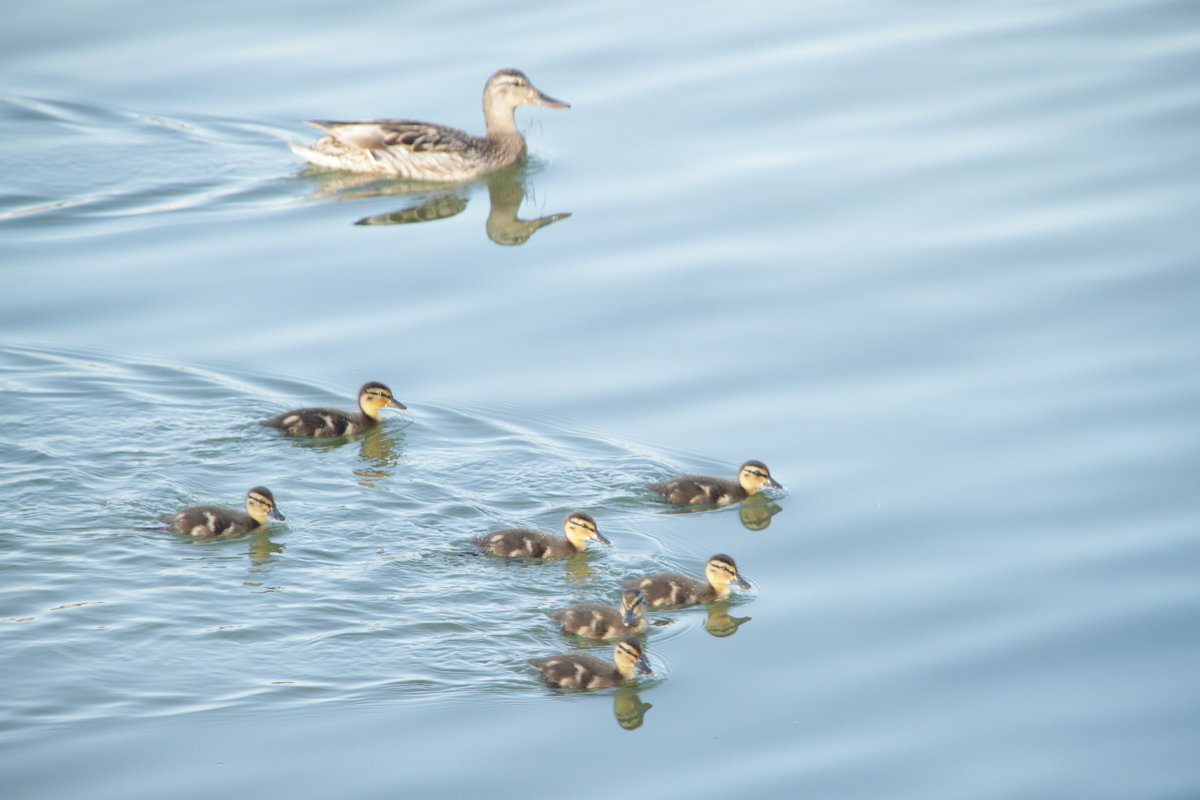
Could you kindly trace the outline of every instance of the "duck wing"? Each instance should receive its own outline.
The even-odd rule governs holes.
[[[325,131],[343,145],[366,150],[377,150],[385,148],[401,148],[414,153],[431,152],[452,152],[470,150],[476,147],[476,138],[460,130],[446,126],[411,120],[388,119],[359,122],[311,121],[307,123]]]
[[[287,435],[301,437],[335,437],[353,433],[355,418],[340,409],[324,408],[300,408],[278,414],[273,417],[259,421],[260,425],[279,429]]]

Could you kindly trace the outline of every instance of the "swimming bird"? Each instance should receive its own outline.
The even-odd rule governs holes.
[[[379,174],[424,181],[467,181],[514,163],[525,154],[525,139],[516,128],[514,110],[524,103],[554,108],[569,108],[568,104],[548,96],[533,86],[524,73],[515,69],[503,69],[492,75],[485,85],[482,99],[487,135],[478,137],[449,126],[404,119],[386,119],[358,122],[312,121],[308,123],[329,133],[310,146],[289,143],[290,149],[313,164],[331,168]]]
[[[596,639],[616,639],[626,635],[639,633],[645,629],[645,597],[641,589],[628,589],[623,591],[619,609],[596,603],[578,604],[553,612],[550,616],[557,621],[565,632]]]
[[[543,658],[530,659],[528,663],[540,671],[547,683],[569,689],[597,689],[611,687],[633,680],[637,673],[652,675],[642,642],[635,636],[629,635],[618,640],[613,647],[613,665],[595,657],[581,654],[564,654]]]
[[[559,558],[570,556],[584,550],[589,539],[611,546],[611,541],[598,531],[594,518],[586,513],[577,511],[567,515],[563,523],[564,537],[532,529],[503,529],[476,538],[471,541],[485,552],[504,557]]]
[[[248,490],[245,500],[245,512],[236,509],[214,505],[198,505],[184,508],[174,514],[162,517],[162,521],[175,530],[198,537],[233,536],[247,533],[265,525],[268,517],[281,521],[286,518],[277,510],[273,495],[267,488],[259,486]]]
[[[677,573],[658,573],[625,582],[624,586],[629,589],[640,589],[644,594],[646,602],[652,606],[668,606],[698,604],[726,598],[731,594],[730,583],[745,589],[751,589],[750,583],[740,576],[736,563],[732,557],[724,554],[716,554],[709,558],[705,566],[705,580],[703,581]]]
[[[325,438],[356,434],[374,427],[380,420],[380,410],[386,407],[406,409],[403,404],[395,400],[390,389],[382,383],[368,382],[361,387],[358,394],[359,414],[329,408],[301,408],[281,413],[271,418],[258,421],[261,425],[279,429],[288,436]]]
[[[713,505],[724,505],[743,500],[749,496],[757,493],[765,486],[783,488],[771,475],[766,465],[762,461],[751,460],[744,463],[739,470],[737,481],[716,477],[696,475],[685,475],[664,482],[649,484],[647,488],[663,497],[666,502],[676,504]]]

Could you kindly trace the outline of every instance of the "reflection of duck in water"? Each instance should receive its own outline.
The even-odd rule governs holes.
[[[355,414],[332,408],[302,408],[284,412],[265,420],[259,420],[261,425],[278,429],[288,436],[324,438],[352,435],[370,429],[379,423],[381,409],[387,407],[406,409],[404,405],[395,400],[390,389],[382,383],[368,382],[361,387],[358,396],[359,413]]]
[[[646,658],[642,643],[636,636],[626,636],[616,642],[613,649],[613,665],[593,656],[578,654],[565,654],[542,658],[530,659],[528,663],[540,671],[547,683],[567,689],[595,689],[608,688],[633,680],[637,673],[653,674]]]
[[[686,475],[665,482],[649,484],[647,488],[659,495],[668,503],[687,505],[725,505],[743,500],[757,493],[765,486],[783,488],[771,475],[766,465],[762,461],[751,460],[744,463],[740,468],[737,481],[710,476]]]
[[[745,499],[739,507],[738,512],[740,521],[747,529],[756,531],[765,529],[770,525],[772,517],[782,510],[781,506],[771,501],[761,493],[756,493]]]
[[[751,620],[751,617],[734,617],[729,612],[729,604],[723,601],[712,602],[708,607],[708,613],[705,625],[706,631],[715,637],[722,638],[733,635],[741,625]]]
[[[491,76],[484,88],[483,105],[487,134],[480,138],[449,126],[403,119],[388,119],[359,122],[313,121],[309,123],[329,133],[310,146],[290,144],[292,150],[312,163],[329,168],[388,175],[414,180],[447,182],[470,180],[514,163],[525,154],[525,141],[515,124],[514,112],[519,105],[530,104],[567,109],[568,104],[545,95],[533,86],[521,71],[506,68]]]
[[[617,688],[614,698],[614,714],[620,726],[627,730],[635,730],[643,724],[645,713],[651,708],[653,704],[642,702],[635,690],[627,685]]]
[[[709,558],[705,566],[705,582],[677,573],[659,573],[628,581],[624,584],[626,588],[642,590],[647,603],[652,606],[666,606],[699,604],[726,598],[730,595],[730,584],[734,583],[744,589],[751,589],[750,584],[740,574],[733,558],[724,554],[717,554]]]
[[[505,246],[523,245],[536,231],[552,223],[572,216],[569,212],[556,213],[527,220],[518,218],[520,206],[526,195],[525,171],[518,167],[487,176],[490,208],[486,224],[486,233],[494,243]],[[369,216],[356,221],[356,225],[391,225],[424,222],[452,217],[462,212],[467,206],[467,198],[456,192],[452,193],[435,194],[419,204],[393,212]]]
[[[588,541],[593,539],[605,545],[612,545],[610,541],[598,531],[594,517],[584,512],[572,512],[563,521],[563,538],[547,532],[530,529],[503,529],[476,538],[471,541],[485,553],[491,553],[503,557],[528,558],[562,558],[577,554],[585,549]]]
[[[378,426],[360,439],[359,448],[359,456],[362,463],[353,470],[362,485],[370,486],[393,475],[398,464],[404,455],[404,440],[402,435],[394,426]]]
[[[577,604],[552,613],[551,617],[557,621],[565,632],[589,638],[600,639],[616,639],[626,635],[639,633],[645,629],[645,597],[640,589],[628,589],[623,592],[619,609],[597,603]]]
[[[247,533],[265,525],[268,517],[283,521],[284,517],[276,508],[273,494],[264,487],[254,487],[247,492],[245,500],[245,512],[224,506],[204,505],[187,507],[171,515],[163,517],[162,521],[177,531],[199,537],[233,536]]]

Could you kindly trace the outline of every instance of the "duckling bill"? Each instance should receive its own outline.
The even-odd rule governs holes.
[[[268,517],[281,521],[286,519],[277,509],[273,495],[267,488],[259,486],[248,490],[245,500],[245,513],[236,509],[214,505],[202,505],[187,507],[171,515],[162,517],[162,521],[177,531],[199,537],[231,536],[245,534],[265,525]]]
[[[542,658],[530,659],[528,663],[540,671],[547,684],[569,689],[595,689],[608,688],[633,680],[638,673],[652,675],[642,642],[635,636],[625,636],[616,642],[613,649],[613,663],[609,664],[596,657],[580,654],[565,654]]]
[[[627,589],[638,589],[643,592],[647,603],[652,606],[669,606],[698,604],[726,598],[731,594],[730,584],[734,584],[743,589],[751,589],[750,583],[739,574],[737,565],[733,558],[725,554],[717,554],[709,558],[705,566],[705,580],[701,581],[678,573],[659,573],[628,581],[624,584]]]
[[[683,505],[725,505],[743,500],[759,492],[764,487],[783,488],[771,475],[766,465],[762,461],[750,460],[741,465],[736,481],[712,476],[686,475],[664,482],[649,484],[647,488],[659,495],[668,503]]]
[[[283,412],[268,419],[258,421],[260,425],[279,429],[286,435],[294,437],[329,438],[356,434],[371,429],[381,421],[380,409],[387,408],[407,409],[402,403],[394,399],[392,392],[384,383],[368,382],[361,387],[358,394],[359,413],[355,413],[329,408],[301,408]]]
[[[449,126],[404,119],[386,119],[358,122],[312,121],[308,123],[328,133],[310,146],[289,144],[294,152],[315,165],[357,172],[374,173],[421,181],[466,181],[511,165],[525,154],[525,140],[515,125],[514,112],[519,105],[529,104],[555,108],[569,108],[568,104],[547,95],[535,88],[523,72],[513,69],[503,69],[493,74],[486,83],[483,96],[486,136],[478,137]]]
[[[530,529],[506,529],[493,532],[473,539],[472,543],[481,548],[483,552],[505,557],[530,558],[564,558],[583,551],[591,539],[605,545],[611,545],[611,541],[598,531],[594,517],[584,512],[573,512],[564,519],[562,537],[546,532]]]

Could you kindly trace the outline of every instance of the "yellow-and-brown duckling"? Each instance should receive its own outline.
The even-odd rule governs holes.
[[[595,689],[608,688],[633,680],[637,673],[652,675],[642,642],[635,635],[621,637],[613,647],[613,665],[593,656],[578,654],[564,654],[543,658],[530,659],[528,663],[540,671],[547,683],[566,689]]]
[[[588,541],[593,540],[609,546],[612,542],[599,532],[594,518],[588,513],[575,511],[565,517],[563,524],[563,538],[547,532],[530,529],[506,529],[493,532],[471,540],[485,552],[503,557],[546,558],[564,558],[583,551]]]
[[[384,119],[356,122],[312,121],[308,123],[329,133],[308,147],[293,143],[289,145],[294,152],[316,165],[358,172],[375,173],[422,181],[466,181],[513,164],[525,154],[525,140],[515,125],[514,112],[519,105],[529,104],[568,109],[568,104],[548,96],[533,86],[521,70],[503,69],[492,75],[486,83],[483,96],[486,136],[478,137],[449,126],[404,119]]]
[[[725,505],[743,500],[749,496],[757,493],[765,486],[783,488],[771,475],[766,465],[762,461],[751,460],[742,464],[736,481],[710,476],[686,475],[663,482],[650,484],[647,488],[659,495],[668,503],[690,505]]]
[[[285,519],[276,507],[274,497],[270,490],[260,486],[248,490],[245,500],[245,512],[231,508],[213,505],[202,505],[186,507],[172,515],[162,517],[162,521],[172,528],[186,534],[199,537],[233,536],[248,533],[265,525],[268,517],[281,521]]]
[[[386,407],[406,409],[404,405],[395,399],[387,386],[378,382],[368,382],[361,387],[358,394],[359,414],[331,408],[301,408],[284,412],[267,419],[258,421],[261,425],[278,429],[288,436],[326,438],[357,434],[373,427],[380,422],[380,410]]]
[[[639,589],[627,589],[623,592],[619,608],[591,603],[573,605],[561,610],[553,612],[550,616],[557,621],[565,632],[594,639],[616,639],[645,630],[646,624],[644,615],[646,602],[643,592]]]
[[[744,589],[751,589],[750,583],[740,576],[734,558],[724,554],[716,554],[709,558],[705,566],[705,581],[700,580],[677,573],[659,573],[628,581],[623,585],[630,589],[640,589],[644,594],[646,602],[652,606],[670,606],[706,603],[718,599],[726,599],[730,594],[730,583],[735,584]]]

